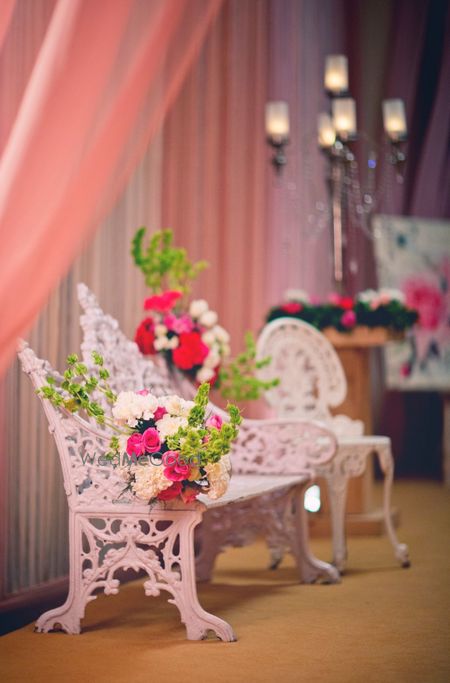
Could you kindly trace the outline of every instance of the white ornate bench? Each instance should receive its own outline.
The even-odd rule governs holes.
[[[258,357],[272,356],[272,364],[260,371],[262,379],[280,378],[280,384],[266,392],[265,398],[278,416],[322,420],[338,437],[338,451],[336,457],[317,468],[318,474],[327,480],[332,520],[334,564],[343,571],[347,555],[345,533],[345,513],[348,479],[364,474],[369,456],[376,453],[384,476],[384,520],[387,533],[397,559],[404,568],[410,565],[407,545],[399,543],[392,522],[390,503],[394,469],[390,438],[382,436],[363,435],[363,423],[343,415],[332,416],[329,409],[342,403],[348,391],[344,372],[338,356],[332,345],[324,335],[306,322],[287,317],[275,320],[267,324],[262,331],[257,343]]]
[[[322,425],[314,422],[288,418],[268,420],[244,419],[240,427],[240,432],[231,452],[233,471],[232,485],[233,491],[241,486],[240,475],[244,476],[241,502],[228,507],[209,505],[201,529],[201,544],[196,563],[197,578],[204,581],[210,578],[216,556],[227,546],[241,546],[251,542],[258,535],[264,536],[272,555],[272,566],[276,566],[285,550],[291,550],[295,557],[301,582],[311,583],[319,579],[333,583],[339,581],[339,574],[333,566],[314,557],[309,549],[306,511],[303,504],[304,492],[310,485],[320,464],[331,461],[337,444],[334,435]],[[83,361],[94,372],[91,352],[96,349],[103,357],[106,365],[111,371],[110,383],[115,391],[151,387],[154,394],[176,393],[190,399],[194,392],[193,385],[179,375],[171,373],[164,362],[156,364],[141,354],[136,344],[125,337],[115,319],[103,312],[94,295],[84,284],[78,284],[79,299],[84,312],[80,319],[84,335],[82,346]],[[284,489],[263,496],[263,488],[268,485],[269,479],[280,482],[288,474],[302,477],[302,485],[288,503]],[[257,496],[250,495],[248,474],[261,483],[261,488],[256,488]],[[226,413],[211,403],[211,410],[226,419]]]
[[[286,475],[271,475],[272,465],[257,462],[249,452],[238,468],[239,475],[233,478],[229,489],[223,498],[213,501],[203,496],[202,501],[186,505],[178,502],[160,503],[150,506],[137,501],[129,491],[124,491],[124,481],[111,465],[98,459],[108,451],[110,433],[95,426],[78,416],[57,408],[40,396],[59,453],[69,508],[70,586],[68,597],[64,604],[43,614],[36,623],[37,631],[47,632],[58,627],[70,634],[80,633],[80,622],[84,615],[86,604],[95,598],[94,592],[100,588],[107,594],[117,594],[120,583],[115,573],[120,569],[144,570],[148,577],[144,584],[145,595],[155,596],[165,589],[170,595],[169,601],[175,604],[186,627],[188,640],[202,639],[211,631],[224,641],[236,640],[233,631],[227,622],[203,610],[198,601],[195,581],[194,530],[211,507],[211,532],[214,527],[214,514],[220,509],[232,532],[237,519],[252,510],[256,517],[256,502],[259,502],[259,517],[262,518],[261,497],[272,495],[277,499],[273,512],[282,518],[295,504],[300,512],[295,519],[296,528],[289,527],[285,532],[286,539],[298,559],[301,576],[310,571],[302,544],[306,543],[299,501],[310,478],[289,456],[283,445],[283,434],[279,432],[280,444],[274,456],[286,460]],[[319,426],[300,423],[295,435],[308,443],[318,462],[326,462],[335,452],[335,441]],[[38,359],[30,348],[24,345],[19,354],[23,369],[29,375],[36,390],[44,385],[49,374],[57,375],[46,361]],[[211,561],[208,551],[210,542],[215,553],[226,536],[216,537],[207,533],[203,539],[205,562]],[[288,429],[292,421],[281,421]],[[311,557],[313,569],[319,570]]]

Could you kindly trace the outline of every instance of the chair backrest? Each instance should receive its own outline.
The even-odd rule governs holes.
[[[270,365],[260,370],[260,378],[268,380],[278,376],[280,383],[266,392],[265,397],[278,416],[318,420],[323,421],[341,435],[355,436],[362,434],[362,423],[343,416],[332,417],[329,407],[335,407],[342,403],[347,393],[347,385],[345,375],[337,353],[326,337],[319,331],[308,323],[292,318],[287,317],[277,319],[267,324],[263,329],[257,341],[257,356],[261,358],[268,356],[272,358]]]
[[[118,502],[128,504],[135,499],[129,491],[124,491],[125,485],[113,466],[101,457],[107,453],[111,434],[108,430],[100,430],[78,416],[53,406],[50,401],[39,395],[49,424],[49,430],[53,435],[56,442],[63,474],[64,487],[67,495],[69,507],[73,509],[87,508],[92,509],[110,508],[114,504],[116,508]],[[23,370],[30,378],[34,387],[38,389],[46,384],[47,375],[58,376],[48,362],[38,358],[29,346],[23,342],[18,354]]]

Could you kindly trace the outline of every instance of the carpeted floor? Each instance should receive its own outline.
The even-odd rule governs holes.
[[[243,549],[232,549],[220,557],[213,584],[199,586],[200,601],[206,609],[224,617],[233,625],[239,641],[229,644],[216,641],[188,642],[174,607],[161,598],[145,598],[139,581],[125,585],[117,597],[101,596],[88,606],[82,636],[70,636],[61,633],[35,634],[31,625],[0,638],[0,678],[2,682],[81,681],[138,683],[152,681],[245,682],[274,681],[284,682],[381,683],[447,683],[450,679],[449,631],[450,609],[450,545],[449,540],[450,496],[448,491],[436,483],[397,483],[394,500],[403,515],[399,538],[409,544],[413,566],[406,570],[398,568],[385,538],[353,538],[349,540],[349,569],[341,584],[333,586],[306,586],[297,584],[292,561],[288,558],[277,572],[266,571],[267,553],[262,543]],[[315,554],[326,559],[329,555],[328,541],[313,541]]]

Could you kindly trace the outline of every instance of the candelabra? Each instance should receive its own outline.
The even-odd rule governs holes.
[[[345,254],[349,239],[349,228],[354,225],[363,230],[368,237],[372,238],[371,217],[380,206],[393,180],[387,169],[394,169],[395,182],[403,182],[404,164],[406,160],[404,145],[407,139],[407,130],[404,102],[399,99],[383,100],[382,109],[385,138],[381,151],[365,133],[357,130],[356,103],[348,91],[348,61],[344,55],[331,55],[326,58],[324,84],[330,103],[330,111],[318,114],[317,142],[326,159],[326,183],[328,191],[328,201],[315,201],[317,223],[326,222],[330,225],[333,249],[333,276],[337,291],[343,291],[346,270],[352,272],[353,263],[345,264]],[[266,106],[266,125],[267,141],[275,151],[271,162],[279,176],[287,162],[286,146],[289,142],[289,110],[287,102],[269,102]],[[355,145],[358,140],[369,144],[366,167],[367,171],[365,179],[359,166]],[[384,154],[386,164],[382,175],[377,168],[380,151]],[[306,158],[308,153],[305,147],[301,154]],[[315,221],[311,215],[310,223]]]

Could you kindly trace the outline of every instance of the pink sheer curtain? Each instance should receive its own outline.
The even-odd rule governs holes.
[[[0,4],[0,50],[4,39],[8,30],[11,18],[14,10],[15,0],[3,0]]]
[[[113,3],[102,0],[58,0],[0,162],[0,223],[1,227],[0,300],[4,320],[0,334],[0,371],[4,369],[14,351],[17,337],[29,327],[49,293],[64,273],[101,217],[112,204],[174,99],[217,11],[222,0],[117,0]]]

